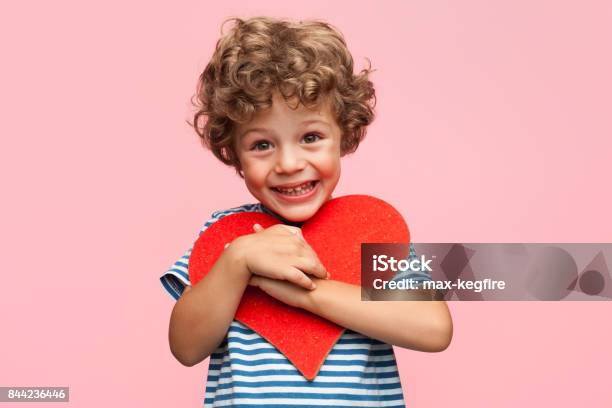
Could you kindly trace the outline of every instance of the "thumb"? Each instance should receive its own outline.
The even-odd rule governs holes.
[[[287,225],[282,225],[284,228],[288,230],[291,234],[296,235],[297,235],[303,238],[303,236],[301,228]]]

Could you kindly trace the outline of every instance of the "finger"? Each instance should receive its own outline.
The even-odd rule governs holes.
[[[305,241],[304,241],[296,255],[307,262],[305,266],[308,270],[308,273],[323,279],[328,279],[328,272],[323,264],[320,260],[317,254],[311,246]]]
[[[295,236],[296,234],[302,241],[306,242],[301,228],[295,227],[296,232]]]
[[[315,284],[305,273],[298,269],[294,267],[290,267],[287,271],[284,276],[285,280],[286,280],[306,289],[312,290],[316,288]]]
[[[316,256],[303,256],[301,257],[297,257],[292,265],[304,272],[322,279],[327,279],[328,273],[324,266]]]
[[[249,287],[250,286],[258,287],[260,283],[260,278],[256,276],[252,276],[248,283]]]
[[[287,231],[292,235],[295,235],[303,238],[301,229],[297,227],[281,224],[280,226]]]
[[[265,229],[261,226],[262,225],[256,223],[256,224],[253,225],[253,228],[255,232],[259,232]]]

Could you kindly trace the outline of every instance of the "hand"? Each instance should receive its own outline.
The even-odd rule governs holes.
[[[251,277],[248,285],[258,287],[263,291],[272,297],[290,306],[309,310],[312,302],[311,291],[296,285],[290,282],[267,278],[255,275]]]
[[[308,275],[321,278],[327,278],[328,274],[314,251],[303,237],[300,228],[277,224],[265,229],[255,223],[254,228],[255,233],[240,237],[233,241],[230,246],[226,246],[226,251],[233,251],[241,256],[247,269],[251,274],[276,280],[287,281],[306,289],[314,289],[316,286]]]

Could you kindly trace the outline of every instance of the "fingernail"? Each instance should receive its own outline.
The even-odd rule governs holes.
[[[316,287],[316,285],[313,281],[311,285],[311,290],[314,290]]]
[[[226,243],[224,246],[224,249],[227,249],[230,245],[230,243]]]
[[[329,272],[327,272],[326,279],[330,279],[331,275]]]

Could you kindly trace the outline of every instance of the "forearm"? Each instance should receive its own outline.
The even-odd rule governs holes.
[[[339,325],[387,343],[410,349],[433,352],[444,350],[449,344],[452,337],[452,321],[445,301],[361,301],[361,287],[331,280],[317,280],[317,288],[308,294],[309,299],[304,308]]]
[[[210,355],[222,341],[230,325],[249,279],[250,275],[240,259],[232,254],[224,253],[206,276],[189,290],[184,293],[175,305],[170,319],[169,336],[170,347],[173,354],[182,364],[189,366],[195,365]]]

